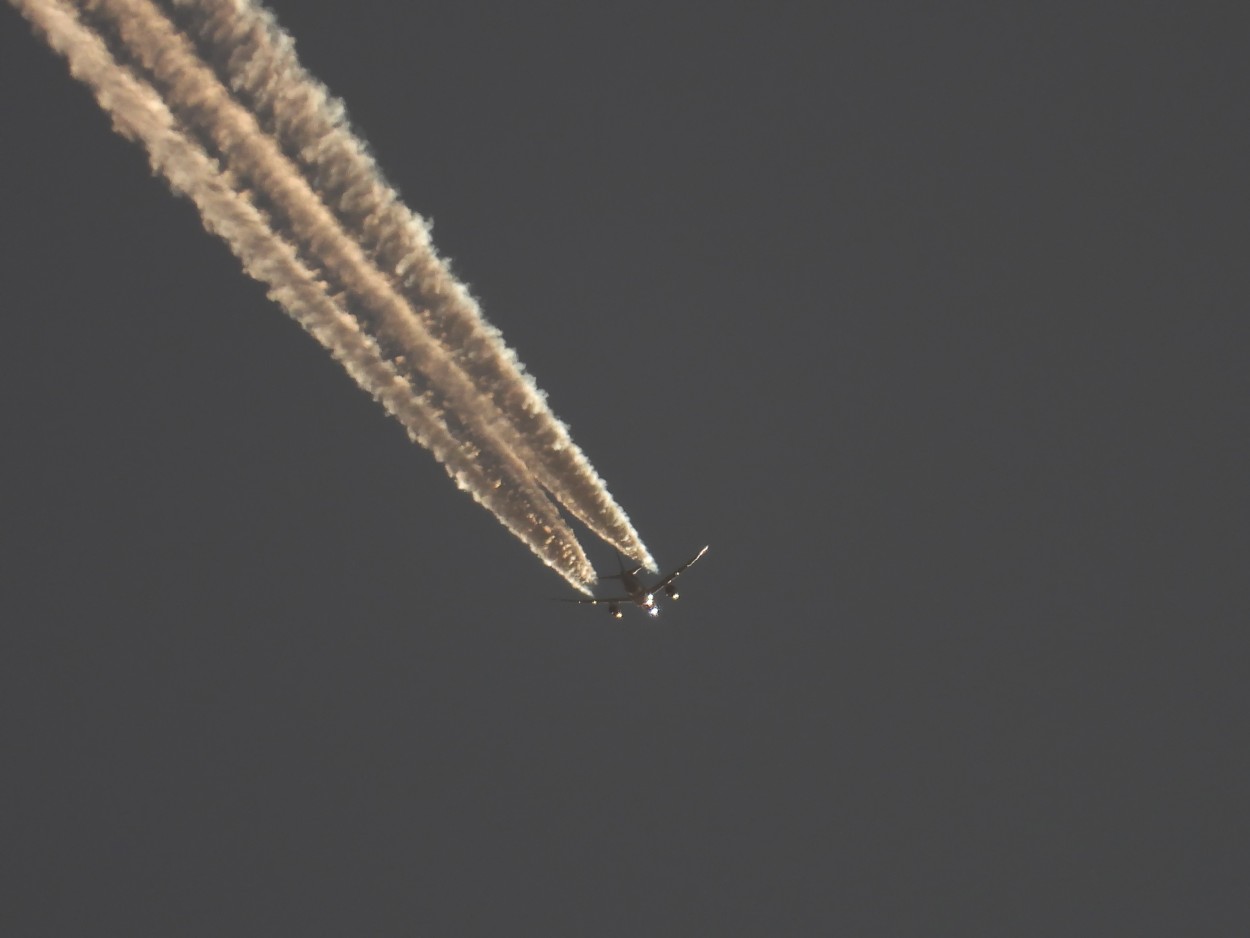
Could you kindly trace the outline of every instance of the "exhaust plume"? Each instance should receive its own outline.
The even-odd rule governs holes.
[[[91,14],[108,18],[132,56],[162,78],[162,93],[117,61],[101,36],[64,0],[11,0],[57,53],[65,57],[74,76],[88,85],[120,134],[145,146],[153,169],[198,206],[206,227],[227,242],[250,275],[267,284],[271,296],[342,363],[354,379],[403,424],[413,439],[430,449],[458,483],[570,583],[583,591],[596,577],[576,540],[524,464],[498,442],[497,418],[485,413],[480,399],[441,348],[404,316],[405,303],[379,280],[378,272],[326,214],[325,206],[280,162],[272,162],[263,134],[243,109],[232,108],[206,80],[203,67],[185,58],[185,44],[155,7],[139,0],[88,0],[81,6]],[[348,311],[332,281],[337,281],[382,321],[384,342],[403,342],[404,356],[417,360],[430,387],[420,391],[382,352],[378,339]],[[227,158],[224,170],[171,111],[170,102],[195,119],[195,130],[211,139]],[[239,176],[247,176],[282,219],[267,215],[246,193]],[[316,273],[287,237],[291,236],[323,268]]]

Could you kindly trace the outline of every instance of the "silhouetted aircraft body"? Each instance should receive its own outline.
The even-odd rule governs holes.
[[[581,599],[566,599],[562,601],[588,605],[607,605],[609,613],[616,618],[622,618],[621,604],[632,603],[644,609],[652,616],[658,615],[659,609],[655,602],[655,595],[662,592],[671,600],[680,598],[673,582],[706,553],[709,546],[705,546],[694,555],[651,587],[647,587],[640,576],[643,567],[625,568],[623,562],[618,559],[620,572],[603,576],[608,579],[619,579],[627,595]]]

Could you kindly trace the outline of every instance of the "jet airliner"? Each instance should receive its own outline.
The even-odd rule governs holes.
[[[693,556],[664,577],[652,587],[647,587],[641,577],[642,565],[627,569],[618,554],[619,573],[607,574],[603,578],[620,580],[626,595],[580,599],[563,599],[567,602],[589,605],[607,605],[609,614],[616,618],[622,618],[621,603],[632,603],[647,611],[648,615],[655,616],[660,612],[654,598],[661,592],[670,599],[676,600],[680,597],[673,582],[706,553],[709,546],[705,546]]]

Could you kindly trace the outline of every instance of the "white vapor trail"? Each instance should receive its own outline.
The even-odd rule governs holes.
[[[481,447],[460,435],[439,407],[431,403],[432,391],[420,392],[384,358],[376,340],[333,298],[328,284],[320,280],[243,191],[235,175],[224,170],[182,127],[160,94],[115,59],[102,38],[84,23],[66,0],[11,0],[56,51],[65,57],[74,76],[88,85],[120,134],[144,145],[154,170],[166,178],[172,189],[193,199],[207,228],[225,240],[252,276],[268,285],[270,295],[341,361],[352,377],[403,424],[413,439],[430,449],[459,485],[493,513],[536,554],[579,589],[595,581],[595,575],[570,529],[517,461],[498,448]],[[105,8],[109,2],[85,6]],[[126,9],[120,4],[106,12]]]
[[[407,208],[384,179],[361,140],[350,131],[343,107],[299,65],[291,38],[278,25],[270,13],[251,0],[172,0],[174,7],[188,14],[192,33],[212,60],[218,62],[232,90],[246,102],[259,121],[317,182],[318,192],[369,256],[416,309],[425,324],[508,420],[504,429],[509,444],[539,480],[571,513],[619,550],[654,568],[654,563],[638,535],[591,466],[495,328],[486,323],[476,302],[434,251],[427,224]]]
[[[297,64],[290,38],[252,0],[171,0],[199,48],[150,0],[76,0],[33,0],[11,0],[94,93],[119,133],[144,145],[154,170],[197,205],[207,228],[226,240],[249,274],[267,284],[271,296],[324,345],[364,387],[443,463],[451,476],[550,566],[582,590],[596,577],[572,533],[543,491],[544,487],[588,527],[624,553],[655,567],[634,529],[514,355],[433,249],[426,224],[402,205],[347,124],[341,106]],[[221,68],[236,100],[199,53]]]

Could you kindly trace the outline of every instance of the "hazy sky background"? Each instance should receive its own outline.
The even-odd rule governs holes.
[[[381,3],[311,4],[275,3],[308,68],[341,96],[384,167],[542,386],[664,567],[712,544],[658,620],[551,603],[567,588],[462,493],[210,237],[8,6],[0,6],[3,309],[0,654],[0,931],[15,934],[1244,934],[1248,843],[1245,366],[1250,348],[1245,57],[1239,22],[1181,5],[866,4],[729,9]],[[610,570],[614,556],[585,536],[593,560]]]

